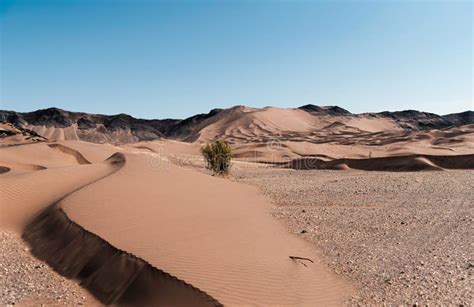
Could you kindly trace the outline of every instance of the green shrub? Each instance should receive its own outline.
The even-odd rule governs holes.
[[[230,145],[226,141],[219,140],[207,144],[200,149],[207,163],[207,168],[218,174],[224,174],[228,173],[231,164],[232,154]]]

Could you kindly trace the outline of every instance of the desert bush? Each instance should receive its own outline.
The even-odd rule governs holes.
[[[207,168],[218,174],[227,174],[231,165],[232,154],[230,145],[226,141],[222,140],[218,140],[216,141],[205,145],[200,149],[207,163]]]

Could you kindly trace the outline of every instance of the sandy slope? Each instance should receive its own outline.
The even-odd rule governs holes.
[[[30,145],[25,145],[3,149],[0,163],[11,166],[11,170],[0,177],[0,197],[2,208],[2,213],[0,220],[2,228],[21,230],[33,216],[49,205],[57,201],[66,195],[112,173],[117,170],[121,160],[121,156],[115,156],[101,163],[93,164],[80,164],[74,156],[49,147],[44,143]],[[32,171],[25,170],[21,162],[11,162],[14,156],[19,161],[31,161],[32,165],[39,164],[45,165],[49,168]],[[15,168],[18,164],[19,169]]]
[[[315,256],[314,247],[288,233],[268,215],[268,201],[251,187],[230,182],[225,179],[212,177],[175,164],[167,158],[171,153],[186,149],[192,154],[197,147],[170,142],[129,146],[119,149],[121,153],[99,163],[117,147],[69,141],[52,146],[45,143],[4,148],[5,154],[0,156],[0,164],[10,165],[12,170],[1,175],[2,227],[19,231],[44,209],[60,200],[58,204],[67,217],[48,217],[30,227],[25,239],[33,245],[33,252],[41,257],[56,249],[66,237],[73,238],[74,245],[55,251],[51,259],[44,259],[60,272],[54,260],[79,259],[70,254],[88,242],[109,242],[112,246],[98,247],[97,262],[108,253],[101,250],[119,249],[132,254],[158,268],[198,288],[224,304],[283,304],[290,305],[341,304],[351,292],[351,287],[329,273]],[[47,168],[39,171],[16,170],[14,163],[40,164]],[[175,288],[182,297],[197,292],[183,290],[182,282],[172,282],[161,286]],[[292,260],[289,256],[309,257],[315,262]],[[81,227],[97,236],[83,241],[79,237],[89,237]],[[109,275],[100,270],[95,275],[103,281]],[[157,278],[145,278],[147,287]],[[121,254],[121,259],[130,259],[128,254]],[[134,276],[126,272],[128,281]],[[116,299],[117,292],[107,298]],[[75,222],[67,227],[68,219]],[[175,280],[165,276],[165,281]],[[164,154],[161,148],[169,148]],[[136,291],[124,291],[128,295]]]
[[[447,155],[470,154],[474,152],[474,125],[468,125],[437,130],[408,131],[393,119],[367,114],[352,116],[331,116],[327,115],[315,116],[301,109],[279,108],[270,107],[261,109],[257,109],[240,106],[224,110],[215,116],[206,119],[193,128],[190,134],[180,139],[193,144],[198,148],[202,144],[218,138],[226,140],[232,144],[235,158],[250,161],[259,161],[272,162],[307,157],[321,157],[327,159],[381,157],[419,154],[432,155]]]
[[[320,130],[334,124],[336,122],[354,129],[367,132],[386,131],[403,131],[393,120],[385,118],[378,118],[363,116],[354,117],[338,116],[314,116],[304,110],[298,109],[269,107],[261,109],[256,109],[242,106],[238,106],[224,111],[220,113],[216,116],[202,122],[200,126],[196,127],[195,132],[185,140],[190,141],[206,142],[217,137],[225,138],[234,143],[262,141],[272,138],[279,138],[289,136],[307,135],[316,130]]]
[[[116,144],[121,143],[127,143],[136,142],[140,139],[133,135],[130,129],[128,129],[117,131],[107,131],[102,124],[98,124],[96,128],[90,129],[80,129],[75,123],[67,127],[50,127],[35,125],[26,125],[27,128],[32,130],[51,141],[80,140],[103,144],[106,143],[112,143]]]
[[[342,292],[348,288],[328,274],[320,264],[316,263],[306,266],[287,258],[291,255],[304,256],[313,255],[312,247],[286,233],[266,212],[266,201],[254,189],[230,183],[226,179],[215,178],[170,164],[159,168],[150,168],[148,154],[126,154],[127,163],[120,171],[67,197],[60,202],[60,206],[72,220],[116,246],[148,261],[153,265],[182,279],[203,290],[224,304],[308,304],[323,303],[334,304],[342,302]]]
[[[0,144],[4,145],[19,144],[26,144],[44,141],[47,139],[42,136],[37,134],[27,129],[16,127],[13,124],[9,123],[0,122],[0,137],[1,141]]]
[[[236,142],[232,144],[236,158],[251,161],[279,162],[309,157],[314,157],[329,160],[346,158],[353,159],[417,155],[462,155],[474,153],[474,125],[469,125],[440,130],[432,130],[420,132],[379,132],[375,133],[343,131],[332,132],[329,128],[318,131],[313,131],[311,135],[301,136],[288,135],[275,138],[261,139],[251,143],[243,142]]]

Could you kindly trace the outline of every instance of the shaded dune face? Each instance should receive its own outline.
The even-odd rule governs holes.
[[[23,237],[30,245],[35,256],[43,260],[61,275],[78,280],[80,284],[104,304],[112,304],[136,306],[141,305],[166,306],[222,306],[219,302],[204,292],[165,272],[152,266],[145,261],[115,247],[71,221],[56,203],[45,210],[30,223],[24,230]]]
[[[286,164],[286,167],[303,170],[306,169],[355,169],[369,171],[427,171],[449,169],[474,169],[474,154],[466,155],[437,156],[433,155],[410,155],[404,156],[382,157],[366,159],[337,159],[329,161],[313,158],[296,159]]]
[[[91,164],[91,162],[86,159],[80,152],[75,150],[71,148],[57,143],[52,143],[54,144],[49,144],[47,145],[51,148],[54,148],[64,153],[72,156],[76,159],[78,164]]]
[[[6,173],[10,171],[10,168],[5,166],[0,166],[0,174]]]

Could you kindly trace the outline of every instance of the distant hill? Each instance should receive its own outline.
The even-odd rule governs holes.
[[[353,115],[350,112],[340,107],[336,106],[318,106],[310,104],[302,106],[298,108],[314,114],[315,115]]]
[[[217,138],[224,138],[232,142],[259,142],[274,139],[284,140],[293,138],[304,140],[306,136],[325,130],[334,132],[341,131],[354,131],[351,133],[371,133],[385,131],[416,131],[474,124],[474,111],[469,111],[441,116],[436,114],[411,110],[392,112],[353,114],[346,110],[337,106],[324,106],[306,105],[298,108],[252,108],[241,106],[225,109],[215,109],[206,114],[198,114],[183,120],[177,119],[138,119],[126,114],[109,115],[93,114],[81,112],[72,112],[56,108],[50,108],[30,112],[0,111],[0,122],[9,123],[19,128],[28,129],[35,132],[39,135],[51,140],[73,139],[94,142],[126,143],[164,138],[168,138],[189,141],[206,141]]]
[[[14,124],[15,126],[28,128],[50,139],[76,139],[93,142],[127,143],[142,140],[151,140],[164,137],[163,131],[168,126],[178,122],[177,120],[152,120],[138,119],[126,114],[110,115],[91,114],[80,112],[72,112],[56,108],[49,108],[30,112],[23,113],[11,111],[0,111],[0,121]]]

